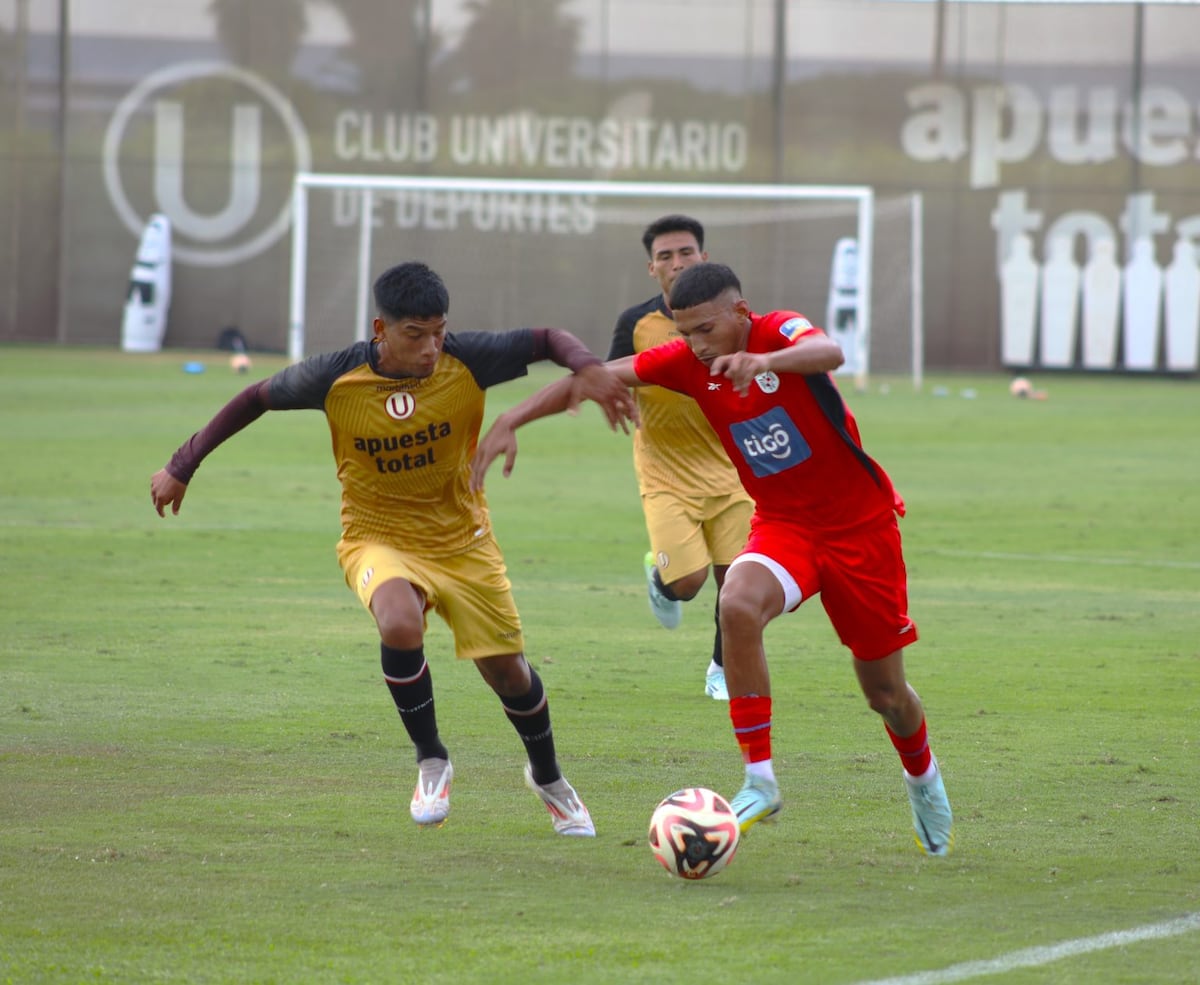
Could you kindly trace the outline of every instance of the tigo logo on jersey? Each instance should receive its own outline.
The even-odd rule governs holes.
[[[812,328],[811,323],[804,317],[789,319],[789,320],[780,325],[779,330],[780,334],[790,342],[794,342],[797,337],[804,332]]]
[[[756,477],[764,477],[784,471],[807,460],[812,454],[811,448],[782,408],[774,408],[767,413],[751,420],[732,424],[731,434]]]

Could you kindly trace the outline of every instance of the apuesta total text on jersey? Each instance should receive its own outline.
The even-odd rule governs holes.
[[[396,473],[424,467],[435,463],[435,450],[432,444],[453,434],[450,422],[434,422],[417,431],[378,437],[355,437],[353,444],[355,450],[374,458],[376,468],[379,473]],[[384,453],[395,453],[401,451],[405,453],[395,457],[385,457]],[[416,448],[423,448],[418,452],[409,451]]]

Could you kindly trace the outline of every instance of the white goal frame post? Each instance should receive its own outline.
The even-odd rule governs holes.
[[[872,321],[871,297],[876,208],[874,188],[863,185],[831,185],[614,181],[324,173],[298,172],[294,179],[291,208],[292,228],[288,338],[288,356],[294,363],[305,356],[305,322],[309,228],[309,190],[348,190],[361,195],[356,264],[356,314],[357,339],[366,339],[371,317],[373,195],[378,191],[515,194],[550,194],[641,199],[687,199],[782,203],[804,201],[851,202],[856,206],[857,271],[856,314],[859,348],[855,378],[859,389],[865,388],[869,371],[868,352]],[[924,374],[923,341],[922,199],[916,191],[905,197],[911,225],[910,304],[912,359],[911,371],[914,388],[921,389]]]

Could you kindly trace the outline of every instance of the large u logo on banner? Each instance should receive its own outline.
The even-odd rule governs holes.
[[[178,102],[159,100],[155,104],[155,134],[154,189],[160,209],[171,217],[175,230],[202,242],[211,243],[228,238],[250,222],[258,205],[260,188],[261,132],[261,114],[258,106],[239,104],[234,107],[230,154],[231,160],[230,199],[222,211],[204,217],[187,206],[183,191],[183,107]]]
[[[285,234],[290,224],[290,181],[263,188],[263,145],[270,127],[277,142],[290,147],[294,169],[307,171],[312,160],[308,137],[289,100],[261,77],[240,67],[213,62],[192,62],[168,66],[147,76],[121,100],[109,124],[104,143],[104,179],[113,207],[129,230],[138,237],[149,215],[159,211],[168,217],[177,236],[173,250],[173,259],[202,266],[228,266],[263,252]],[[230,175],[228,199],[217,211],[205,213],[187,203],[185,123],[195,124],[192,113],[224,132],[225,120],[231,120],[228,164]],[[137,182],[145,169],[122,176],[123,153],[134,159],[137,147],[153,146],[151,188]],[[195,80],[206,82],[207,101],[185,112],[182,87]],[[223,80],[231,98],[212,106],[213,80]],[[131,196],[122,178],[129,177],[137,194]],[[146,139],[148,129],[153,128],[153,140]]]

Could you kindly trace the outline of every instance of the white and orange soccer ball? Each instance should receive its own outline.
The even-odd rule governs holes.
[[[697,880],[712,876],[724,869],[733,858],[739,845],[740,831],[738,820],[728,802],[718,793],[704,787],[690,787],[674,792],[659,803],[652,814],[649,830],[649,843],[654,856],[669,873],[682,879]]]
[[[1047,391],[1035,389],[1029,379],[1018,376],[1011,380],[1009,390],[1011,395],[1022,399],[1041,400],[1047,399]]]

